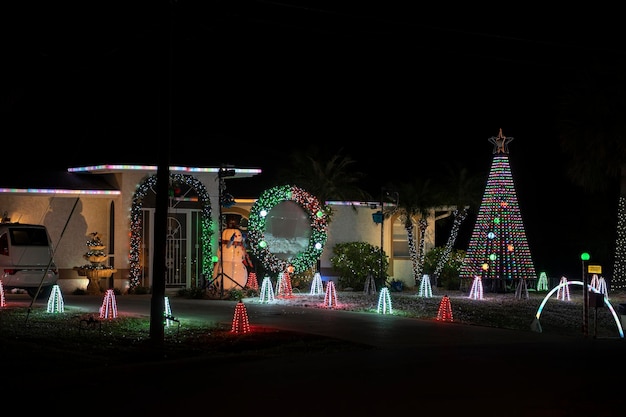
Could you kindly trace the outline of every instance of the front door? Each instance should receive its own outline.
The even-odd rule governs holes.
[[[165,283],[166,288],[172,289],[181,288],[188,288],[202,285],[201,267],[202,253],[200,226],[201,211],[193,209],[169,209],[167,221],[166,259]],[[144,208],[143,215],[142,246],[141,250],[142,280],[144,286],[151,286],[153,273],[152,263],[154,247],[153,241],[154,231],[154,208]]]

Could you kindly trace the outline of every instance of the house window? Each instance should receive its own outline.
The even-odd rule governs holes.
[[[406,230],[404,226],[404,221],[399,217],[394,219],[392,226],[392,253],[394,258],[410,258],[409,250],[408,239]],[[416,236],[416,228],[414,225],[413,229],[414,237]]]

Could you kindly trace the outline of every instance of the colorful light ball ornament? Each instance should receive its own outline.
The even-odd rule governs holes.
[[[267,269],[273,272],[284,272],[289,266],[293,267],[293,273],[303,272],[315,264],[320,257],[327,239],[328,217],[325,213],[318,199],[297,186],[284,185],[265,190],[251,208],[248,226],[248,241],[253,252]],[[265,239],[266,219],[271,209],[283,201],[292,201],[298,204],[306,213],[310,222],[311,232],[307,249],[286,260],[281,259],[273,254]]]

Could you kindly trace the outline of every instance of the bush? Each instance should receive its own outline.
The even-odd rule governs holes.
[[[383,282],[388,278],[387,271],[389,263],[388,258],[383,251],[381,258],[380,247],[374,246],[368,243],[362,242],[348,242],[336,244],[333,248],[333,255],[330,260],[334,270],[338,275],[338,286],[340,289],[349,288],[363,289],[369,274],[377,278],[380,273],[382,260]]]
[[[315,273],[315,269],[313,267],[299,273],[292,274],[290,277],[291,281],[291,285],[293,289],[297,289],[302,291],[310,288]]]
[[[190,288],[182,288],[177,291],[177,296],[193,299],[201,299],[205,298],[205,294],[206,292],[203,288],[199,287],[192,287]]]
[[[437,287],[449,290],[458,290],[460,287],[460,277],[459,279],[460,270],[464,257],[465,259],[466,252],[458,249],[453,249],[448,259],[437,278]],[[444,251],[444,247],[436,247],[426,253],[424,265],[424,273],[429,274],[431,278],[435,278],[434,273],[438,263]]]
[[[142,286],[135,286],[129,290],[129,294],[142,295],[149,294],[151,293],[151,289],[150,287]]]

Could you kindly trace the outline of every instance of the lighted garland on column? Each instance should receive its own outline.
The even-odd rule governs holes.
[[[317,262],[322,252],[327,239],[328,217],[317,198],[297,186],[284,185],[265,190],[251,208],[248,226],[248,241],[253,252],[268,270],[275,272],[283,272],[291,265],[295,273],[304,272]],[[293,201],[300,205],[308,215],[310,221],[311,233],[307,249],[288,260],[280,259],[273,254],[265,239],[266,217],[272,208],[283,201]]]
[[[152,175],[140,184],[138,186],[133,198],[131,209],[131,228],[129,263],[130,263],[129,280],[130,289],[139,285],[141,276],[140,253],[141,244],[142,216],[143,199],[151,189],[156,186],[156,175]],[[202,275],[209,276],[212,268],[211,255],[212,257],[211,244],[211,237],[213,233],[211,215],[211,206],[209,194],[205,186],[196,178],[192,176],[180,174],[170,174],[170,183],[182,183],[194,189],[198,195],[199,201],[202,207],[202,214],[200,218],[201,226],[202,264]]]
[[[437,282],[440,275],[444,267],[448,261],[452,252],[455,241],[456,242],[461,225],[469,214],[469,210],[467,206],[462,210],[455,209],[453,212],[454,219],[452,228],[449,236],[443,251],[439,259],[435,270],[433,274],[435,277],[435,282]]]
[[[419,253],[419,259],[417,265],[414,265],[414,276],[419,279],[422,274],[422,271],[425,260],[425,252],[426,231],[428,224],[425,218],[420,218],[418,222],[418,226],[420,234]],[[412,243],[413,247],[411,247],[411,242],[409,249],[411,252],[412,259],[416,259],[413,255],[415,250],[414,239]]]
[[[611,287],[613,291],[626,291],[626,197],[620,196],[618,203],[617,232],[615,250],[615,257],[613,271],[613,276],[610,281]]]

